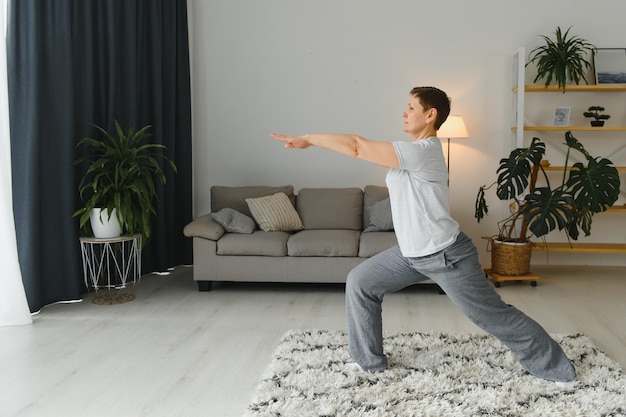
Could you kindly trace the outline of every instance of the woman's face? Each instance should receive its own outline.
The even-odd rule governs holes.
[[[431,112],[424,109],[420,102],[419,98],[415,95],[412,95],[408,103],[407,108],[403,114],[404,122],[403,131],[412,135],[416,135],[423,131],[429,119]]]

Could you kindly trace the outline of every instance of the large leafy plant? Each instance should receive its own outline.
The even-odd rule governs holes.
[[[94,126],[101,134],[102,138],[82,138],[76,146],[86,145],[86,154],[76,160],[77,165],[87,164],[79,185],[80,198],[84,199],[84,206],[74,213],[74,217],[80,216],[80,228],[86,230],[93,208],[107,208],[110,217],[112,210],[116,208],[122,232],[126,234],[141,234],[146,241],[151,237],[151,218],[156,212],[154,204],[158,201],[155,186],[155,179],[165,185],[166,177],[160,162],[167,164],[176,172],[176,164],[163,154],[164,145],[144,142],[149,136],[150,124],[136,131],[133,127],[122,128],[115,120],[115,131],[110,133],[100,126]]]
[[[594,45],[579,37],[575,36],[569,36],[570,27],[563,33],[560,27],[556,27],[555,40],[543,35],[541,36],[546,43],[533,49],[529,56],[529,61],[526,65],[531,63],[535,63],[537,68],[537,74],[533,82],[543,79],[545,79],[546,88],[554,79],[563,92],[565,91],[567,79],[578,85],[581,81],[587,82],[587,72],[591,68],[591,64],[586,57],[595,49]]]
[[[604,211],[618,199],[620,184],[619,173],[611,161],[605,158],[591,156],[577,139],[568,131],[565,135],[567,150],[561,183],[553,188],[542,163],[545,152],[545,144],[535,137],[528,148],[518,148],[511,151],[509,157],[501,159],[497,171],[498,179],[488,187],[484,185],[480,188],[476,198],[475,218],[480,222],[488,212],[488,206],[485,199],[485,191],[497,184],[496,193],[500,200],[511,200],[512,214],[499,223],[498,241],[527,241],[528,229],[535,237],[541,237],[554,230],[565,230],[569,239],[577,240],[581,229],[587,237],[591,233],[592,218],[594,214]],[[586,165],[580,162],[575,162],[570,169],[568,165],[571,149],[580,152],[586,160]],[[539,172],[543,174],[545,185],[537,186],[536,180]],[[521,218],[522,222],[519,234],[514,233]]]

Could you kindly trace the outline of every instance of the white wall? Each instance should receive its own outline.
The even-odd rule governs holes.
[[[402,132],[402,115],[412,86],[433,85],[445,90],[453,99],[452,114],[463,114],[471,139],[454,141],[451,148],[451,201],[453,214],[480,248],[487,243],[479,237],[493,235],[504,206],[492,198],[490,219],[478,225],[473,217],[475,193],[480,185],[494,181],[497,162],[510,151],[510,121],[512,53],[522,45],[529,50],[541,43],[539,35],[549,35],[558,27],[574,26],[571,31],[600,47],[626,47],[625,2],[621,0],[527,0],[427,1],[405,0],[368,1],[360,0],[189,0],[192,58],[195,214],[199,215],[210,211],[209,187],[213,185],[293,184],[296,189],[312,186],[360,186],[384,183],[384,169],[315,148],[305,151],[287,150],[268,136],[270,131],[288,134],[315,132],[349,132],[380,140],[408,139]],[[551,263],[595,263],[626,264],[624,255],[601,255],[579,256],[551,254]],[[618,231],[612,241],[626,241],[625,231]]]

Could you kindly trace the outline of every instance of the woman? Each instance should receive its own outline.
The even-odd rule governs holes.
[[[403,114],[405,132],[411,136],[412,142],[379,142],[348,134],[312,134],[300,136],[288,136],[271,133],[272,137],[285,143],[284,147],[301,149],[316,146],[390,168],[386,177],[398,245],[365,261],[349,273],[346,284],[346,307],[348,326],[349,352],[358,369],[369,371],[380,371],[387,368],[387,360],[383,352],[382,319],[382,303],[384,295],[428,279],[437,283],[468,318],[509,347],[522,366],[533,375],[556,383],[561,388],[573,388],[576,375],[575,369],[560,347],[539,324],[514,307],[505,303],[488,282],[479,263],[477,251],[471,240],[460,231],[458,223],[450,216],[446,168],[440,140],[436,137],[437,131],[450,113],[450,100],[444,92],[434,87],[416,87],[411,91],[407,109]]]

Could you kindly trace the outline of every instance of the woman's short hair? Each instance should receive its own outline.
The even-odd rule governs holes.
[[[434,124],[434,128],[438,130],[448,117],[450,110],[451,100],[444,91],[434,87],[415,87],[410,91],[411,96],[417,96],[421,104],[426,111],[434,107],[437,111],[437,117]]]

